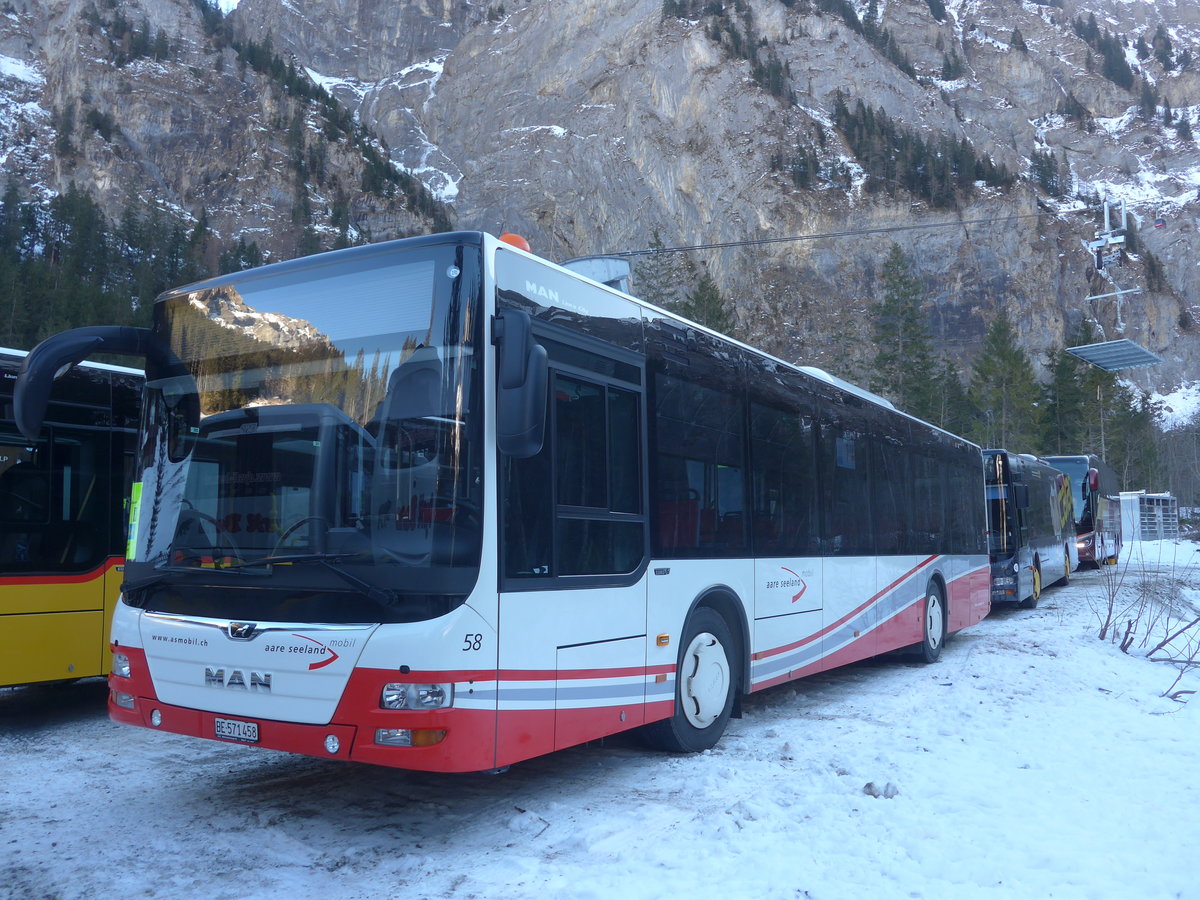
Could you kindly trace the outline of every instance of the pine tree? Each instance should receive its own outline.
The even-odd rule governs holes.
[[[1043,388],[1043,402],[1040,408],[1041,439],[1038,447],[1041,452],[1054,455],[1078,453],[1085,448],[1083,418],[1087,397],[1084,385],[1087,365],[1084,361],[1056,347],[1047,353],[1047,367],[1050,373],[1049,383]],[[1084,338],[1081,343],[1089,343],[1090,339]],[[1081,345],[1073,339],[1072,346]]]
[[[1159,96],[1154,85],[1147,81],[1143,80],[1142,84],[1141,95],[1139,106],[1139,115],[1145,120],[1150,121],[1155,118],[1157,112]]]
[[[883,395],[905,411],[920,418],[930,419],[938,415],[940,393],[935,376],[930,336],[921,311],[924,293],[919,281],[911,272],[908,261],[899,245],[893,243],[882,269],[882,298],[873,309],[873,334],[876,351],[869,383],[871,390]]]
[[[735,326],[734,316],[725,304],[715,280],[706,272],[694,290],[688,294],[681,310],[684,315],[701,324],[723,334],[730,334]]]
[[[1097,452],[1116,468],[1132,473],[1142,471],[1149,473],[1156,467],[1149,454],[1143,467],[1129,456],[1137,456],[1140,443],[1150,455],[1155,436],[1153,425],[1155,413],[1148,401],[1120,383],[1117,374],[1091,365],[1063,351],[1052,351],[1048,358],[1051,369],[1051,380],[1046,388],[1043,420],[1043,451],[1055,453]],[[1086,320],[1068,339],[1068,347],[1083,346],[1097,342],[1101,338],[1092,324]]]
[[[1193,137],[1193,133],[1188,113],[1185,111],[1180,113],[1175,125],[1175,130],[1178,138],[1182,141],[1191,143]]]
[[[1148,394],[1118,382],[1109,402],[1110,407],[1106,421],[1105,447],[1106,459],[1117,473],[1119,482],[1126,489],[1156,489],[1163,475],[1157,453],[1157,425],[1161,412],[1161,405],[1151,400]]]
[[[1040,393],[1029,358],[1017,343],[1017,334],[1006,312],[1002,308],[988,331],[980,354],[973,364],[968,396],[976,415],[970,435],[983,446],[1009,449],[1014,452],[1034,452],[1038,441],[1037,409]]]
[[[929,421],[954,434],[966,434],[970,428],[972,420],[970,403],[960,375],[954,363],[950,358],[942,356],[936,366],[934,410],[928,417]]]
[[[633,266],[632,279],[632,290],[639,298],[668,310],[679,311],[688,289],[694,282],[694,271],[686,254],[678,252],[655,252],[637,258]],[[654,228],[648,245],[651,250],[662,251],[665,246],[658,230]]]

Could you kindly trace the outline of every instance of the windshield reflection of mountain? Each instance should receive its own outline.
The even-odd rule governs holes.
[[[480,573],[483,480],[480,360],[475,352],[480,327],[478,266],[455,244],[395,252],[365,251],[339,257],[334,265],[284,265],[267,276],[235,273],[219,283],[192,287],[161,298],[156,307],[155,333],[171,365],[155,365],[146,383],[126,574],[140,606],[187,615],[236,615],[288,621],[395,621],[463,603]]]
[[[221,567],[294,554],[334,554],[360,564],[454,565],[469,561],[479,548],[478,505],[471,500],[461,464],[461,420],[448,405],[441,365],[435,349],[420,350],[392,373],[386,395],[364,428],[332,405],[319,403],[254,407],[217,414],[204,419],[191,450],[182,512],[172,545],[170,564]]]

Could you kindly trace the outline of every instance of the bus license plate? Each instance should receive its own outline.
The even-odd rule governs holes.
[[[219,718],[215,718],[215,736],[221,739],[253,743],[259,740],[258,726],[257,722],[249,722]]]

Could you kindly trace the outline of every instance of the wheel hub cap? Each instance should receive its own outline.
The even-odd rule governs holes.
[[[730,682],[730,669],[725,650],[714,635],[706,632],[697,635],[689,645],[685,658],[686,673],[681,691],[685,714],[689,722],[697,728],[705,728],[714,722],[723,712]]]

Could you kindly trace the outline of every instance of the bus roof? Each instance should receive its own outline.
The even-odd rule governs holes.
[[[219,276],[168,290],[159,296],[156,302],[196,291],[217,288],[240,282],[295,272],[398,252],[414,246],[433,246],[449,243],[459,243],[492,248],[503,247],[508,251],[524,255],[573,277],[587,281],[606,291],[673,320],[711,335],[756,355],[850,393],[873,404],[892,411],[965,443],[975,445],[971,441],[901,410],[882,397],[814,367],[796,365],[680,315],[588,277],[577,271],[522,249],[485,232],[475,231],[456,231],[403,238],[320,253]]]
[[[92,361],[83,361],[77,365],[81,367],[132,375],[143,377],[145,373],[140,369]],[[28,355],[28,351],[11,348],[0,347],[0,356],[9,356],[15,358],[23,358]]]

